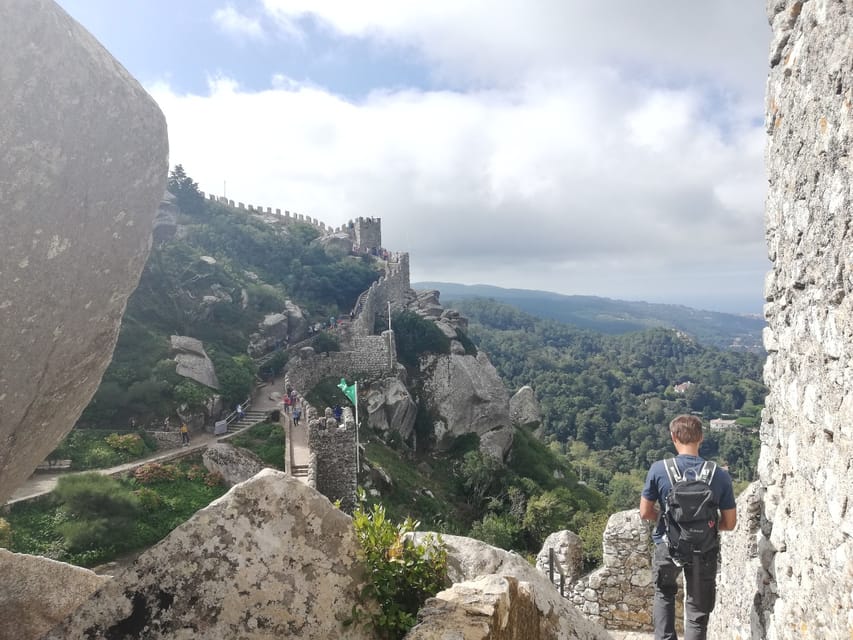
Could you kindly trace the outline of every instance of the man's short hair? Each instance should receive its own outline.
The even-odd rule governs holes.
[[[692,415],[683,414],[675,417],[671,422],[669,426],[671,434],[673,434],[678,441],[684,444],[696,443],[701,441],[703,436],[703,429],[701,420],[697,417]]]

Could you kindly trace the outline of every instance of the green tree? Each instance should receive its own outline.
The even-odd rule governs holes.
[[[198,188],[198,184],[189,177],[181,164],[177,164],[170,173],[167,184],[168,191],[174,195],[178,206],[183,213],[194,215],[198,215],[202,213],[204,209],[204,199]]]

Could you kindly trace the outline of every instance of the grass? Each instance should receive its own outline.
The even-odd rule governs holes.
[[[276,469],[284,470],[285,433],[282,425],[276,423],[262,422],[253,426],[231,439],[231,445],[244,448],[256,454],[269,466]]]
[[[129,552],[143,549],[158,543],[175,528],[189,519],[194,513],[225,493],[227,488],[220,484],[209,486],[211,478],[198,467],[199,459],[182,461],[177,467],[179,471],[177,479],[150,483],[143,485],[131,477],[119,479],[119,483],[133,491],[144,494],[142,517],[137,518],[131,533],[118,539],[112,544],[71,552],[60,530],[61,525],[70,519],[63,505],[53,493],[38,499],[12,505],[5,518],[11,526],[12,538],[11,551],[44,556],[79,566],[90,567],[111,561]]]

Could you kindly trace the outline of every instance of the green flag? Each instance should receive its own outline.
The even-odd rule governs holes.
[[[356,390],[357,382],[352,385],[347,385],[345,378],[341,378],[341,380],[338,386],[341,390],[347,397],[351,401],[353,405],[356,405]]]

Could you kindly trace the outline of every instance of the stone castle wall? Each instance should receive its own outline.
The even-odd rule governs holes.
[[[388,303],[391,303],[392,313],[403,310],[412,295],[410,281],[409,254],[404,252],[390,254],[386,269],[386,274],[373,283],[369,289],[361,294],[356,304],[356,316],[352,324],[352,329],[354,333],[366,336],[372,334],[377,317],[385,318],[387,322]]]
[[[568,597],[572,602],[586,617],[608,629],[633,630],[652,630],[652,606],[654,591],[651,576],[652,547],[649,526],[640,519],[637,509],[615,513],[609,517],[603,537],[603,566],[574,583]]]
[[[853,7],[848,0],[769,0],[768,13],[774,32],[767,89],[766,154],[770,185],[766,205],[766,233],[772,269],[766,281],[765,381],[770,390],[761,426],[761,449],[757,483],[738,499],[740,523],[723,553],[718,606],[713,615],[709,637],[787,640],[797,638],[849,638],[853,623],[853,376],[853,239],[850,228],[853,199],[850,149],[853,130]]]
[[[333,428],[325,428],[323,418],[308,423],[309,445],[311,460],[309,471],[309,478],[313,477],[316,489],[334,503],[336,500],[340,500],[342,510],[351,514],[356,505],[356,434],[355,425],[350,411],[348,420],[344,418],[344,424]]]

